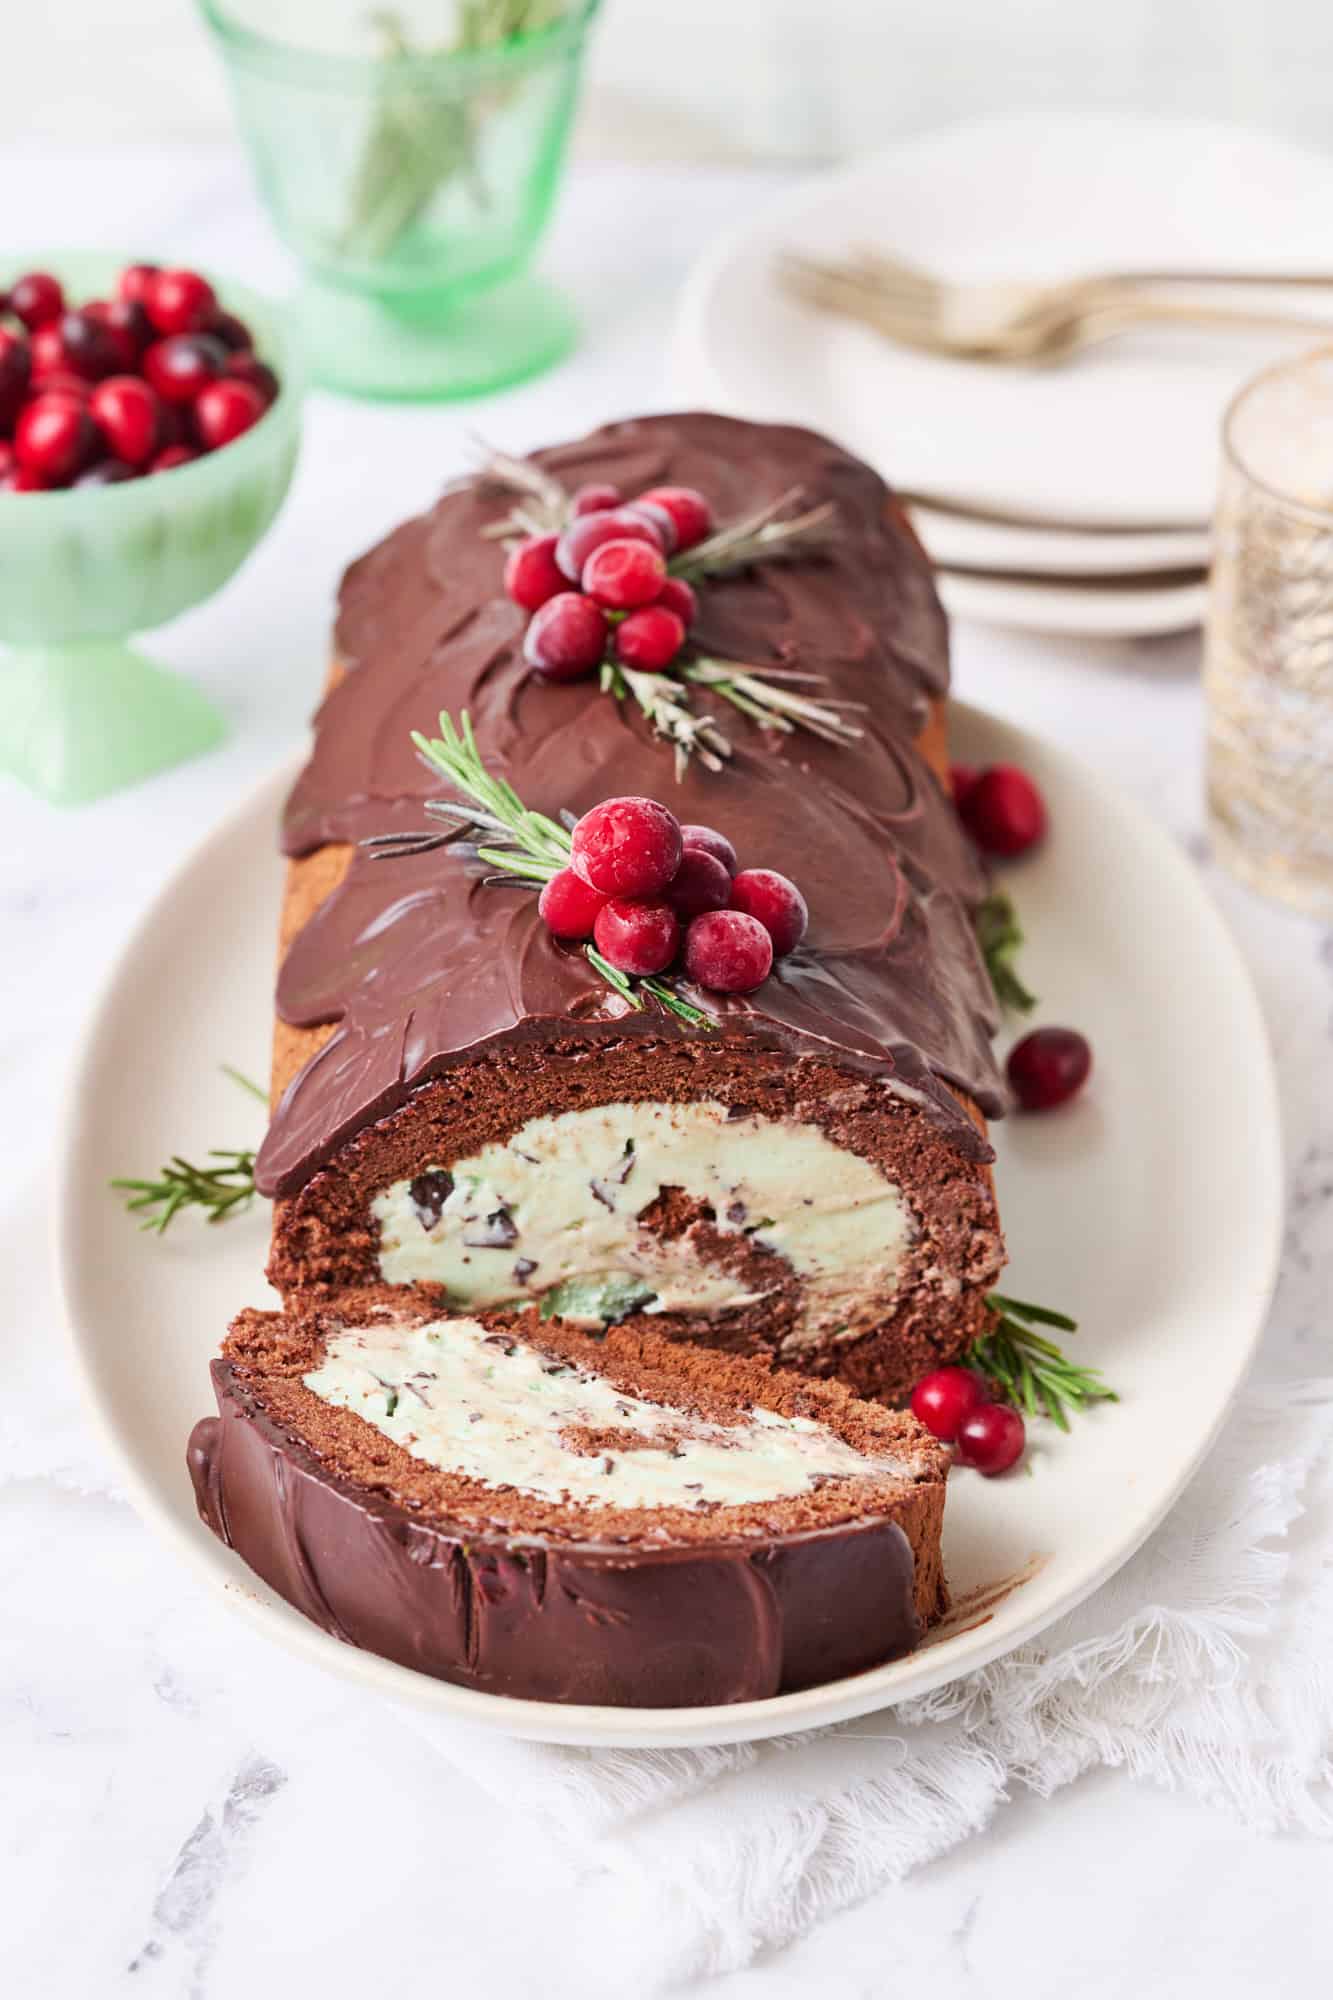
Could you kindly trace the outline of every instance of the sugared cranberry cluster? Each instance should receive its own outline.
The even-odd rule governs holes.
[[[799,889],[785,876],[764,868],[740,870],[732,842],[710,827],[680,823],[666,807],[646,797],[609,798],[586,813],[573,828],[571,865],[559,871],[543,888],[538,909],[552,934],[564,940],[592,941],[609,964],[625,974],[644,977],[660,974],[678,963],[690,979],[713,992],[744,994],[755,990],[769,974],[774,960],[792,951],[805,933],[809,913]]]
[[[505,568],[505,589],[510,598],[531,616],[524,643],[525,658],[534,671],[553,681],[572,681],[594,673],[609,654],[630,669],[657,673],[668,667],[680,652],[698,610],[695,592],[686,581],[668,575],[668,558],[701,543],[712,530],[711,510],[704,496],[688,487],[653,487],[626,505],[618,488],[601,484],[581,487],[572,497],[573,520],[563,533],[532,536],[512,549]]]
[[[247,326],[221,307],[209,282],[194,272],[135,264],[120,272],[116,298],[69,308],[60,281],[46,272],[29,272],[0,294],[0,490],[22,491],[109,484],[166,471],[233,442],[259,420],[279,392],[275,372],[256,355]]]
[[[959,1461],[991,1477],[1009,1470],[1023,1454],[1026,1438],[1024,1419],[1015,1408],[992,1400],[985,1378],[972,1368],[956,1365],[935,1370],[919,1382],[910,1401],[913,1414],[939,1440],[953,1444]]]

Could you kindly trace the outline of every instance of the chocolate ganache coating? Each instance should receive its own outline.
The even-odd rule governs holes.
[[[623,421],[535,456],[565,486],[610,480],[627,495],[663,483],[698,486],[723,524],[789,493],[836,508],[830,540],[817,550],[703,582],[693,643],[703,655],[818,674],[822,698],[856,704],[864,734],[850,746],[760,729],[700,689],[695,702],[719,715],[735,753],[720,775],[693,761],[677,784],[670,754],[631,702],[619,705],[593,680],[556,686],[533,674],[521,658],[525,615],[502,594],[503,547],[482,532],[508,512],[509,500],[474,479],[459,484],[350,568],[342,588],[336,646],[342,674],[317,713],[314,750],[288,801],[282,844],[290,855],[426,824],[421,803],[447,787],[417,760],[409,732],[433,733],[438,712],[470,712],[482,757],[534,810],[582,812],[609,795],[642,793],[665,800],[682,820],[714,824],[735,843],[743,865],[777,868],[798,882],[811,909],[808,937],[751,996],[724,998],[681,983],[682,994],[711,1015],[723,1045],[817,1055],[890,1079],[934,1118],[969,1159],[991,1153],[951,1085],[992,1116],[1004,1103],[991,1046],[996,1007],[970,919],[985,880],[917,740],[948,685],[947,629],[926,560],[880,477],[828,440],[808,432],[697,413]],[[706,1034],[650,1002],[637,1014],[606,986],[579,952],[546,933],[531,890],[486,885],[485,869],[450,848],[390,861],[355,852],[345,876],[295,938],[280,969],[278,1013],[294,1026],[339,1025],[283,1092],[258,1161],[257,1183],[265,1194],[293,1194],[355,1133],[399,1107],[419,1084],[502,1039],[541,1043]]]

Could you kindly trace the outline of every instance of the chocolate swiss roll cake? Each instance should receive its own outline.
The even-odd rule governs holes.
[[[946,794],[947,629],[925,558],[882,480],[827,439],[697,413],[620,423],[535,458],[564,489],[610,481],[628,496],[664,482],[700,489],[723,524],[782,500],[831,510],[823,542],[700,584],[696,654],[806,676],[859,727],[841,740],[765,728],[695,686],[694,708],[716,712],[732,747],[720,771],[693,757],[681,772],[641,711],[591,678],[556,684],[524,662],[525,614],[504,595],[500,526],[513,503],[481,480],[464,481],[350,568],[342,589],[332,679],[283,824],[290,869],[278,987],[273,1120],[259,1160],[259,1187],[277,1199],[270,1275],[286,1300],[330,1301],[348,1287],[413,1287],[439,1311],[522,1313],[532,1329],[616,1325],[841,1380],[865,1397],[900,1401],[924,1372],[959,1355],[989,1321],[986,1295],[1004,1261],[983,1119],[1001,1109],[993,995],[971,921],[985,885]],[[423,804],[448,788],[415,754],[410,731],[433,733],[439,712],[469,713],[484,764],[536,812],[579,815],[611,795],[644,794],[726,835],[747,865],[777,869],[798,883],[810,908],[806,937],[751,994],[721,995],[675,980],[700,1021],[646,999],[636,1012],[576,946],[551,937],[528,885],[499,884],[458,844],[381,859],[359,842],[424,826]],[[222,1377],[237,1411],[251,1392]]]
[[[326,1631],[420,1671],[483,1691],[545,1701],[688,1707],[765,1697],[859,1672],[910,1649],[945,1604],[939,1545],[947,1454],[910,1415],[855,1399],[843,1388],[626,1326],[595,1336],[527,1312],[446,1316],[411,1294],[377,1291],[287,1313],[242,1312],[212,1370],[220,1415],[197,1424],[188,1451],[201,1515],[276,1590]]]

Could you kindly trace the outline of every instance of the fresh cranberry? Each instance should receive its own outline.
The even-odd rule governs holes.
[[[88,403],[95,385],[86,379],[63,369],[44,373],[33,383],[34,392],[46,396],[60,396],[71,398],[80,406]]]
[[[572,582],[579,583],[589,557],[600,545],[613,540],[637,539],[657,548],[655,536],[646,522],[629,515],[625,510],[605,510],[584,515],[573,522],[560,537],[557,545],[556,560],[564,575]]]
[[[6,441],[0,441],[0,478],[7,478],[16,468],[16,461],[12,445]]]
[[[645,523],[650,529],[657,544],[664,554],[670,556],[677,548],[677,537],[674,521],[666,509],[651,502],[637,501],[631,503],[624,511],[632,517]]]
[[[119,344],[107,327],[86,311],[67,311],[58,324],[67,369],[87,380],[96,381],[115,371],[121,363]]]
[[[52,275],[41,271],[24,274],[9,289],[9,308],[31,332],[58,320],[64,309],[64,293],[59,281]]]
[[[1012,1047],[1006,1066],[1009,1083],[1020,1106],[1027,1111],[1040,1111],[1054,1108],[1073,1098],[1086,1082],[1092,1067],[1092,1050],[1086,1038],[1074,1029],[1047,1027],[1031,1031]]]
[[[154,326],[159,333],[167,335],[201,331],[209,325],[218,309],[213,287],[198,274],[184,269],[158,270],[146,285],[143,303]]]
[[[0,436],[11,430],[28,389],[31,361],[28,344],[15,334],[0,328]]]
[[[253,349],[253,338],[249,329],[237,316],[224,310],[218,310],[208,324],[208,332],[221,341],[230,352],[242,352]]]
[[[657,897],[669,887],[680,865],[683,850],[680,825],[668,808],[649,798],[632,796],[607,799],[585,813],[572,830],[572,865],[584,880],[607,896],[628,897]]]
[[[623,496],[619,488],[611,484],[599,483],[587,483],[577,488],[572,497],[571,510],[575,518],[594,513],[617,509],[621,505]]]
[[[67,397],[39,395],[26,405],[19,417],[15,432],[15,452],[20,468],[38,476],[46,486],[64,485],[87,464],[95,445],[95,430],[86,411]]]
[[[676,613],[658,604],[651,604],[632,612],[617,627],[614,638],[616,656],[628,667],[649,672],[658,672],[666,668],[677,655],[685,641],[685,627]]]
[[[658,594],[666,577],[666,562],[660,550],[641,540],[616,539],[601,544],[589,557],[582,572],[581,583],[584,592],[609,610],[628,610],[651,604]]]
[[[918,1383],[911,1396],[911,1409],[914,1416],[940,1441],[953,1443],[962,1424],[978,1407],[990,1400],[986,1384],[976,1372],[963,1366],[948,1366],[933,1371]]]
[[[709,503],[697,490],[685,487],[658,487],[639,495],[637,504],[655,506],[665,511],[674,525],[677,550],[684,551],[706,539],[712,528],[712,515]]]
[[[724,993],[748,993],[756,989],[770,973],[773,960],[773,944],[764,926],[747,914],[730,908],[702,914],[691,921],[686,935],[685,966],[690,977],[705,988]]]
[[[152,389],[139,377],[118,375],[108,378],[96,386],[90,398],[91,414],[115,456],[133,466],[141,466],[154,456],[159,444],[159,402]]]
[[[958,1429],[955,1448],[959,1461],[991,1478],[1010,1469],[1022,1457],[1026,1439],[1025,1425],[1022,1415],[1009,1405],[985,1401],[963,1420]]]
[[[659,973],[671,964],[679,947],[680,929],[675,913],[666,902],[613,899],[605,902],[595,918],[594,941],[598,950],[611,965],[624,973],[643,976]]]
[[[190,403],[223,372],[227,359],[226,350],[208,334],[181,334],[156,341],[148,347],[142,358],[142,374],[160,398],[168,403]]]
[[[736,850],[731,841],[717,830],[701,824],[687,823],[682,826],[682,841],[685,848],[697,848],[711,854],[722,863],[730,875],[736,875],[739,865]]]
[[[1011,858],[1026,851],[1040,841],[1046,829],[1046,810],[1040,793],[1028,775],[1012,765],[994,765],[980,774],[958,805],[960,816],[971,837],[984,852]]]
[[[539,899],[539,913],[553,935],[561,939],[580,940],[592,937],[596,916],[608,899],[588,884],[570,866],[562,869],[543,886]]]
[[[50,323],[36,330],[32,335],[29,345],[31,375],[34,382],[55,372],[68,372],[66,352],[59,323]]]
[[[575,591],[565,590],[548,599],[532,617],[524,636],[523,655],[530,667],[550,680],[561,682],[577,680],[596,670],[604,655],[607,633],[604,615],[592,601]]]
[[[7,491],[26,492],[46,490],[47,483],[39,474],[21,466],[17,466],[11,471],[0,478],[0,487]]]
[[[504,588],[511,600],[528,612],[536,611],[553,596],[567,589],[566,580],[556,565],[554,553],[558,538],[554,533],[529,538],[512,549],[507,558],[504,573]]]
[[[117,291],[121,300],[146,307],[149,293],[159,274],[159,266],[147,263],[137,263],[124,267],[117,282]]]
[[[675,613],[688,631],[697,617],[698,607],[697,594],[691,585],[683,579],[668,576],[656,600],[656,604]]]
[[[976,785],[980,773],[975,767],[953,763],[949,768],[949,790],[955,806],[960,807]]]
[[[261,393],[247,382],[225,378],[210,383],[200,391],[193,404],[193,422],[200,442],[206,450],[218,449],[238,439],[264,416],[267,405]]]
[[[808,923],[808,909],[804,898],[794,883],[776,871],[761,868],[741,871],[731,883],[731,908],[745,913],[760,922],[772,940],[774,955],[780,958],[789,953],[803,939]]]
[[[141,355],[154,338],[154,332],[143,305],[118,298],[111,302],[94,302],[84,308],[85,314],[97,320],[114,346],[118,358],[115,372],[124,373],[137,368]]]
[[[148,467],[148,471],[153,474],[168,472],[197,459],[200,455],[197,451],[183,444],[176,443],[168,446],[162,450],[153,458]]]
[[[100,486],[132,480],[138,476],[138,468],[120,459],[108,457],[95,462],[77,477],[73,484],[77,487]]]
[[[267,406],[275,401],[279,392],[279,380],[273,368],[248,350],[230,354],[224,371],[227,377],[247,382],[263,396]]]
[[[668,899],[679,915],[686,920],[707,912],[726,908],[731,890],[731,878],[725,866],[717,857],[701,848],[686,846],[680,865],[668,891]]]

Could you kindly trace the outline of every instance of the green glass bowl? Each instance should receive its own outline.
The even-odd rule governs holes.
[[[563,298],[526,268],[548,219],[564,161],[586,36],[600,0],[405,0],[379,14],[363,0],[198,0],[227,67],[240,126],[266,207],[306,275],[295,309],[302,345],[314,380],[346,392],[387,397],[456,397],[496,389],[549,366],[569,349],[575,325]],[[525,22],[530,30],[486,37]]]
[[[190,683],[160,668],[125,643],[129,635],[161,624],[213,594],[231,577],[271,524],[289,487],[298,451],[301,395],[297,351],[276,308],[228,279],[220,279],[219,296],[244,318],[280,378],[280,394],[261,420],[233,444],[172,471],[116,485],[35,493],[0,493],[0,768],[55,804],[84,803],[212,746],[225,734],[221,716]],[[24,268],[52,269],[75,300],[111,295],[122,260],[96,254],[54,252],[24,259]]]

